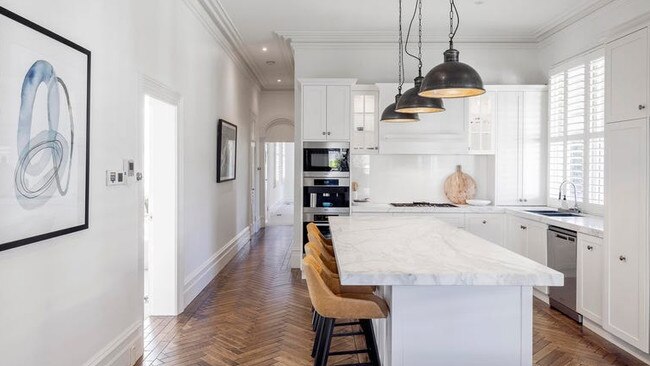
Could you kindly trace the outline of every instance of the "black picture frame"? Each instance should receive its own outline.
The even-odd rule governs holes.
[[[83,224],[61,229],[7,242],[0,243],[0,251],[8,250],[52,238],[65,235],[84,230],[89,229],[89,206],[90,188],[89,184],[90,170],[90,136],[91,94],[91,51],[21,16],[3,7],[0,7],[0,17],[5,17],[66,46],[86,56],[86,108],[85,115],[86,119],[85,132],[85,140],[86,150],[83,156],[85,156],[85,171],[84,214]]]
[[[220,118],[218,121],[217,136],[217,158],[216,162],[217,172],[217,183],[232,181],[236,179],[237,151],[237,126]],[[226,144],[227,140],[232,142],[230,144]]]

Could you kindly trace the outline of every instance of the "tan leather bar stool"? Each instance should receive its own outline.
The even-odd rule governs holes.
[[[341,285],[338,273],[331,271],[327,265],[323,261],[319,255],[319,253],[314,250],[314,244],[310,243],[305,246],[307,257],[311,257],[317,270],[327,285],[335,294],[352,293],[361,293],[372,294],[375,290],[375,286],[345,286]],[[312,308],[312,328],[315,332],[320,317],[316,311]]]
[[[311,241],[316,240],[320,242],[330,253],[330,254],[334,255],[333,245],[331,240],[326,238],[322,233],[316,224],[312,222],[307,225],[308,239]],[[314,239],[310,238],[308,234],[312,234],[314,237]]]
[[[310,252],[321,259],[322,261],[328,268],[331,272],[338,273],[338,269],[335,257],[329,254],[321,245],[316,242],[308,242],[305,246],[305,251]]]
[[[313,257],[309,256],[303,260],[303,267],[305,271],[310,298],[313,306],[322,318],[319,324],[315,345],[316,350],[314,361],[314,366],[326,366],[330,356],[367,353],[370,359],[370,365],[379,366],[380,362],[371,319],[386,318],[389,312],[388,307],[384,300],[374,295],[360,293],[354,294],[335,294],[326,284],[318,270]],[[332,338],[342,336],[352,336],[363,334],[366,341],[366,349],[360,350],[353,350],[332,352],[330,349]],[[335,319],[358,319],[362,332],[334,333]]]

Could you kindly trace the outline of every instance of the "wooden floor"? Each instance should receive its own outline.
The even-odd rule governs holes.
[[[145,357],[136,365],[195,365],[199,366],[234,365],[312,365],[310,354],[314,334],[310,327],[310,306],[306,287],[298,272],[289,268],[289,255],[292,231],[290,227],[277,226],[265,229],[253,238],[250,248],[244,249],[187,308],[185,312],[176,317],[151,317],[145,321]],[[534,304],[534,364],[542,366],[557,366],[644,365],[611,344],[536,300]],[[364,348],[362,339],[335,338],[333,350]],[[333,358],[331,365],[359,362],[356,355]]]

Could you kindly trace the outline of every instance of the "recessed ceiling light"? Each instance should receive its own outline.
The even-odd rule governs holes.
[[[263,47],[262,50],[263,52],[267,52],[268,50],[268,48],[267,47]]]
[[[283,81],[281,79],[277,79],[278,84],[279,83]]]
[[[480,5],[484,4],[484,1],[482,0],[478,0],[474,2],[476,5]]]

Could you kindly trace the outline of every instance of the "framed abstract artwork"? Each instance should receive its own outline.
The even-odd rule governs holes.
[[[0,6],[0,119],[0,251],[75,232],[88,228],[89,198],[89,146],[91,53],[86,49]]]
[[[237,126],[219,118],[218,124],[217,141],[217,182],[222,182],[231,181],[236,179],[237,140]]]

